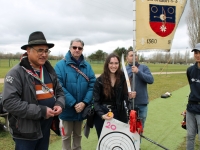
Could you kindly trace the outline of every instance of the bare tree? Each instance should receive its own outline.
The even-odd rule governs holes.
[[[184,57],[185,61],[186,65],[187,64],[190,57],[190,52],[191,51],[187,50],[186,49]]]
[[[194,48],[196,43],[200,43],[200,14],[199,16],[200,12],[200,1],[198,0],[190,0],[190,8],[186,17],[188,32],[189,36],[190,40],[189,38],[189,43],[192,48]]]

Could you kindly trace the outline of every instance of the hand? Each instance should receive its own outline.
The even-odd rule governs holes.
[[[51,118],[49,117],[54,117],[54,110],[50,109],[52,108],[47,107],[46,112],[46,119]]]
[[[130,91],[128,95],[129,99],[132,99],[136,97],[136,91],[132,91],[131,93]]]
[[[134,73],[138,73],[138,68],[136,66],[132,66],[132,72]]]
[[[62,114],[62,108],[59,106],[54,106],[53,108],[54,112],[54,116],[56,116],[60,114],[61,112]]]
[[[83,102],[79,102],[81,103],[78,103],[74,106],[77,113],[78,113],[82,112],[85,107],[85,104]]]
[[[109,120],[113,118],[114,116],[114,114],[110,116],[109,113],[109,112],[106,114],[102,115],[102,119],[107,120]]]

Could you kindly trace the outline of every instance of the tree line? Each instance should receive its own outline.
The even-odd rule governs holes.
[[[9,53],[5,54],[2,52],[0,52],[0,59],[16,59],[16,60],[20,59],[23,53],[18,52],[14,54],[13,53]],[[49,54],[48,58],[51,60],[59,60],[63,58],[65,56],[61,54],[57,56],[56,56]]]
[[[167,63],[174,64],[172,63],[178,64],[176,63],[185,64],[189,64],[194,62],[194,61],[193,57],[190,57],[190,52],[189,50],[184,53],[185,54],[178,52],[173,53],[165,52],[155,52],[150,55],[147,57],[145,57],[143,53],[138,52],[138,57],[140,62],[157,63]],[[86,57],[85,55],[85,58],[90,62],[104,62],[106,58],[108,55],[108,53],[107,53],[102,50],[97,50],[97,51]],[[16,54],[10,53],[5,54],[1,52],[0,53],[0,59],[20,59],[20,58],[22,55],[22,53],[18,52]],[[126,53],[124,54],[126,55],[127,50],[132,49],[131,45],[128,49],[124,48],[125,47],[118,47],[112,51],[112,53],[116,53],[121,58],[122,53]],[[63,58],[65,56],[62,54],[55,56],[50,54],[49,56],[49,60],[59,60]]]
[[[145,57],[143,53],[137,52],[138,56],[140,62],[157,63],[163,63],[178,64],[176,63],[183,64],[189,64],[194,62],[194,59],[190,55],[191,52],[188,50],[186,50],[184,54],[179,52],[179,51],[174,53],[164,52],[155,52],[151,54],[147,57]],[[104,61],[108,54],[102,50],[97,50],[97,51],[88,56],[87,59],[88,60],[91,62],[94,61]],[[127,49],[123,47],[119,47],[112,51],[112,53],[116,53],[121,58],[122,53],[125,53],[125,58],[126,56],[126,52],[130,49],[132,49],[131,45],[128,49]]]

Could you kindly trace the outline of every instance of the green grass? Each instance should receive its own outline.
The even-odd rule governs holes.
[[[1,127],[0,129],[0,142],[1,140],[0,149],[3,150],[14,150],[14,141],[13,141],[11,136],[8,132],[4,131]],[[0,116],[0,122],[4,121],[3,120]]]
[[[0,70],[1,68],[0,74],[0,78],[4,78],[7,72],[14,66],[18,63],[20,62],[18,61],[10,60],[10,64],[8,59],[0,59]],[[103,64],[101,63],[93,63],[95,64],[91,64],[93,69],[96,74],[99,74],[103,72]],[[58,61],[56,60],[48,60],[50,61],[52,66],[53,66],[53,68]]]
[[[4,91],[3,90],[3,85],[4,84],[0,83],[0,92]]]
[[[146,63],[148,64],[144,64],[146,65],[150,68],[151,72],[173,72],[182,71],[186,71],[189,66],[189,65],[172,64],[160,64]]]
[[[0,78],[4,78],[6,74],[11,68],[7,67],[3,68],[1,68],[0,74]]]
[[[88,140],[82,133],[82,139],[81,144],[82,142],[81,146],[82,144],[82,150],[95,150],[96,148],[96,146],[98,142],[98,140],[95,128],[91,128],[89,138],[88,136]],[[62,143],[59,137],[57,141],[56,141],[50,145],[49,150],[58,150],[62,149],[61,147]]]
[[[185,74],[170,74],[166,75],[154,75],[154,84],[148,86],[149,96],[149,97],[151,101],[159,97],[160,97],[160,95],[165,93],[166,92],[172,92],[178,89],[187,85],[187,81],[186,76]],[[97,141],[97,139],[95,129],[92,129],[91,134],[88,140],[83,138],[82,144],[84,149],[82,150],[87,150],[88,146],[89,147],[93,150],[93,149],[91,148],[96,147]],[[7,147],[4,146],[6,145],[10,145],[8,146],[13,148],[10,149],[14,149],[14,145],[12,144],[13,142],[8,132],[3,132],[4,139],[5,145],[0,145],[0,149],[4,149],[7,150]],[[51,138],[51,142],[60,142],[60,137],[59,137],[52,133]],[[157,114],[151,114],[154,116],[159,115]],[[180,122],[181,120],[181,119],[177,121]],[[158,113],[163,113],[162,111]],[[189,93],[185,93],[183,94],[187,94]],[[150,130],[152,130],[151,128]],[[0,136],[1,138],[1,134]],[[150,117],[150,114],[149,115]]]
[[[185,70],[189,67],[188,65],[172,64],[157,64],[147,63],[144,65],[146,65],[150,68],[151,72],[172,72],[187,71]],[[12,67],[18,63],[19,63],[19,60],[16,60],[0,59],[0,68],[1,70],[0,74],[0,78],[4,78],[6,74]],[[103,71],[103,64],[102,62],[100,63],[91,63],[91,65],[96,75],[97,74],[101,74]],[[52,66],[56,66],[54,65],[59,61],[55,60],[48,60],[51,62]]]
[[[180,114],[186,108],[187,98],[189,91],[189,86],[187,85],[175,91],[171,92],[172,93],[172,97],[166,99],[160,98],[160,96],[152,101],[150,103],[148,107],[148,114],[143,135],[153,141],[171,150],[181,150],[185,149],[185,140],[186,130],[182,129],[180,121],[181,122],[183,118]],[[98,142],[96,132],[94,128],[93,128],[90,134],[88,139],[87,140],[83,134],[82,141],[82,149],[85,150],[95,150]],[[143,138],[142,137],[141,148],[141,149],[148,150],[160,150],[161,148]],[[57,140],[57,141],[51,144],[50,146],[50,150],[57,150],[61,149],[61,140]]]
[[[148,84],[148,88],[149,98],[150,101],[155,99],[159,97],[160,95],[165,93],[166,92],[172,92],[188,84],[187,77],[186,79],[186,74],[168,74],[166,75],[153,75],[154,77],[154,83],[152,84]]]
[[[166,74],[162,75],[154,75],[154,84],[150,85],[148,85],[149,97],[150,101],[151,101],[159,97],[166,92],[172,92],[188,84],[187,79],[185,74]],[[181,71],[185,71],[189,67],[186,65],[171,65],[171,64],[165,67],[165,64],[147,64],[152,72],[160,72],[160,68],[164,68],[163,72],[167,71],[169,72],[173,71],[176,72]],[[3,141],[4,144],[0,144],[0,149],[7,150],[14,149],[14,143],[9,133],[5,132],[1,129],[0,130],[0,141]],[[89,139],[87,139],[83,137],[82,143],[83,147],[83,150],[91,150],[96,149],[97,139],[95,129],[92,129],[91,132]],[[103,69],[103,64],[91,64],[95,73],[98,74],[102,73]],[[2,63],[2,59],[1,61],[0,70],[1,70],[0,74],[0,78],[3,78],[8,71],[9,71],[11,67],[1,67]],[[52,146],[53,146],[55,142],[60,142],[60,137],[56,136],[53,132],[51,135],[51,140]],[[4,84],[0,84],[0,92],[2,91],[3,85]],[[51,61],[52,65],[54,66],[57,61]],[[185,142],[184,142],[180,145],[184,147],[183,150],[184,148]],[[2,121],[2,119],[0,116],[0,121]],[[178,150],[182,150],[180,147]],[[156,114],[151,114],[154,115],[158,115]]]

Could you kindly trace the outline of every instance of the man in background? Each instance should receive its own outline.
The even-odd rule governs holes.
[[[194,49],[190,52],[194,52],[194,58],[196,62],[193,66],[190,66],[187,70],[187,76],[188,82],[190,86],[190,92],[188,100],[186,115],[186,119],[187,137],[187,150],[194,150],[195,140],[196,134],[198,133],[198,138],[200,141],[200,135],[198,132],[200,132],[200,43],[199,43],[197,44],[196,44]]]
[[[149,100],[147,88],[147,84],[152,84],[154,81],[154,79],[149,69],[146,65],[140,64],[139,65],[138,58],[138,57],[136,53],[135,52],[134,54],[132,49],[129,49],[127,52],[126,61],[127,59],[128,64],[126,67],[130,81],[132,81],[132,76],[134,72],[135,76],[135,86],[136,96],[134,100],[134,108],[131,108],[137,111],[138,115],[139,118],[141,119],[143,128],[144,128],[145,123],[147,116],[148,106]],[[133,66],[133,55],[135,55],[135,66]]]

